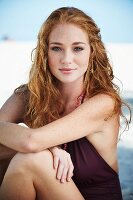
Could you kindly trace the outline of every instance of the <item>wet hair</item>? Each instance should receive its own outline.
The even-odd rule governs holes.
[[[27,110],[25,116],[25,121],[28,126],[34,128],[40,127],[53,121],[60,118],[60,111],[63,110],[64,104],[60,93],[57,87],[56,78],[52,74],[49,69],[48,62],[48,53],[49,35],[56,25],[61,24],[72,24],[77,26],[86,32],[88,36],[91,51],[88,65],[88,69],[84,75],[83,87],[83,91],[86,96],[90,98],[98,94],[106,94],[110,96],[114,99],[115,104],[114,109],[111,115],[118,113],[123,116],[124,116],[121,110],[121,108],[124,103],[121,99],[119,93],[119,87],[115,84],[113,82],[114,77],[111,65],[110,64],[105,47],[101,39],[100,30],[93,19],[85,13],[77,8],[71,7],[62,7],[52,12],[50,15],[42,25],[39,33],[38,38],[37,45],[34,52],[33,64],[29,76],[29,82],[24,86],[29,92],[29,101],[27,105]],[[126,123],[128,126],[128,122],[126,119]]]

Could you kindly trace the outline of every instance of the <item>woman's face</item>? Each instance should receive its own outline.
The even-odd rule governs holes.
[[[63,83],[68,83],[81,79],[83,82],[83,78],[88,66],[90,54],[90,48],[89,41],[86,31],[85,33],[82,29],[75,25],[71,24],[58,24],[52,31],[50,34],[49,38],[48,53],[48,62],[51,73],[56,77],[56,79]]]

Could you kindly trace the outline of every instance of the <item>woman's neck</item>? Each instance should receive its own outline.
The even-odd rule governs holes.
[[[76,103],[78,97],[82,94],[83,90],[83,84],[79,83],[81,84],[70,83],[70,84],[68,83],[66,84],[60,84],[59,87],[60,92],[62,96],[62,98],[64,102],[65,106],[65,110],[69,109],[70,107],[74,107]]]

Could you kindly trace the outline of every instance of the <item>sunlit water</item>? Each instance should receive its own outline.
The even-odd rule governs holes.
[[[119,172],[121,184],[123,195],[124,200],[133,200],[133,122],[131,122],[130,126],[128,131],[123,132],[124,127],[124,123],[122,126],[120,130],[121,135],[120,140],[118,144],[118,154],[119,168]],[[124,95],[125,100],[129,103],[133,113],[133,93],[129,93]],[[124,112],[127,118],[130,116],[128,116],[128,112],[126,109]]]

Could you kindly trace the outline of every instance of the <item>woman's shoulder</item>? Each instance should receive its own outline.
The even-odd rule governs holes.
[[[21,85],[15,89],[13,94],[15,98],[17,98],[19,100],[25,102],[23,103],[28,103],[30,91],[29,92],[28,85],[26,84],[22,84],[24,85]]]
[[[28,95],[29,91],[28,86],[27,84],[23,84],[21,85],[14,90],[14,94],[19,94],[20,95],[21,94]]]
[[[113,110],[115,105],[115,99],[111,96],[108,94],[104,93],[101,93],[97,94],[91,97],[85,97],[84,102],[88,103],[89,104],[90,104],[96,108],[101,108],[103,107],[108,110],[109,108],[109,110]],[[98,107],[95,107],[96,106]]]

